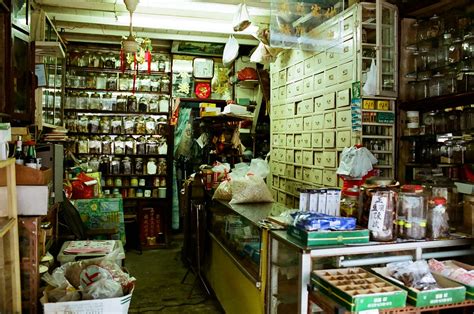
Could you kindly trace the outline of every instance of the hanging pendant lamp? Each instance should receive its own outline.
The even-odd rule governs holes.
[[[138,4],[139,0],[124,0],[126,7],[129,12],[130,16],[130,22],[129,35],[122,43],[123,49],[125,53],[133,53],[137,51],[138,49],[139,44],[138,43],[133,35],[133,27],[132,20],[133,14]]]

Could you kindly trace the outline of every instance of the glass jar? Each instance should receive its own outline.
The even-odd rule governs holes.
[[[159,98],[156,96],[155,96],[151,98],[148,105],[148,112],[153,113],[157,113],[159,110]]]
[[[90,55],[88,51],[85,51],[80,57],[78,63],[79,67],[88,67],[89,65],[89,59]]]
[[[127,111],[127,96],[123,95],[118,95],[116,99],[116,111],[123,112]]]
[[[129,188],[128,191],[128,196],[129,198],[133,198],[136,197],[135,189],[133,188]]]
[[[100,108],[104,111],[113,111],[113,106],[114,100],[113,102],[112,94],[110,93],[106,93],[102,95],[102,108]]]
[[[446,129],[448,121],[448,113],[443,110],[441,110],[437,112],[434,117],[435,127],[435,133],[445,133],[449,131],[452,131]]]
[[[157,173],[160,175],[166,175],[167,171],[167,163],[165,158],[159,158],[158,161],[158,168]]]
[[[447,60],[449,64],[457,63],[461,61],[462,41],[460,38],[454,38],[452,42],[449,46],[447,50]]]
[[[110,136],[106,136],[102,137],[102,154],[112,154],[112,140]]]
[[[101,109],[100,96],[97,92],[95,92],[90,96],[89,109],[92,110],[99,110]]]
[[[132,173],[132,162],[130,157],[124,157],[121,162],[121,165],[122,173],[126,175],[131,175]]]
[[[465,162],[468,163],[474,163],[474,140],[469,141],[471,142],[466,143],[465,148]]]
[[[443,19],[442,19],[438,17],[440,16],[434,15],[429,19],[427,33],[427,38],[435,38],[439,36],[443,33]]]
[[[131,155],[135,154],[135,139],[132,137],[130,136],[125,139],[125,155]]]
[[[127,91],[131,89],[132,84],[130,84],[131,82],[130,76],[126,74],[121,74],[119,78],[119,89],[125,91]]]
[[[89,131],[89,120],[87,116],[81,116],[78,121],[78,123],[77,128],[78,132],[84,133],[88,133]]]
[[[89,153],[92,154],[101,154],[101,148],[102,144],[99,136],[92,136],[89,141]]]
[[[145,128],[146,134],[152,135],[155,134],[155,119],[154,121],[153,117],[148,117],[145,122]]]
[[[145,134],[146,132],[146,127],[145,118],[142,116],[140,116],[136,118],[135,123],[135,128],[136,134]]]
[[[455,132],[460,131],[461,110],[453,109],[447,112],[447,121],[446,130],[450,132]]]
[[[122,185],[122,178],[120,177],[116,177],[114,181],[114,186],[117,187],[121,187]]]
[[[117,89],[117,76],[115,74],[111,74],[107,76],[106,81],[106,89],[112,91],[118,90]]]
[[[141,98],[140,96],[138,107],[139,108],[139,112],[146,113],[144,112],[148,112],[148,101],[146,97],[142,96]]]
[[[146,182],[145,178],[140,178],[139,181],[139,186],[146,186]]]
[[[113,177],[107,177],[106,180],[106,186],[109,186],[110,187],[114,185],[114,182]]]
[[[162,77],[161,82],[161,92],[164,93],[169,93],[170,91],[170,80],[168,76],[166,75]]]
[[[164,113],[169,111],[169,96],[165,95],[161,95],[159,99],[159,111]]]
[[[136,187],[138,186],[138,177],[131,177],[130,184],[131,186]]]
[[[93,73],[88,73],[86,77],[86,88],[92,89],[96,88],[96,75]]]
[[[92,133],[98,133],[99,131],[99,121],[100,123],[98,116],[92,116],[89,120],[89,132]]]
[[[461,129],[464,131],[470,131],[474,129],[474,107],[469,106],[465,106],[463,109],[461,116]]]
[[[114,116],[111,121],[111,133],[116,134],[123,134],[122,118],[119,116]]]
[[[104,59],[104,67],[107,68],[114,69],[115,67],[115,55],[113,53],[109,53]]]
[[[89,94],[85,92],[81,92],[78,96],[77,101],[77,109],[81,110],[85,110],[89,108]]]
[[[137,97],[133,95],[129,95],[127,99],[127,111],[130,112],[137,112],[138,110],[138,106]]]
[[[105,73],[101,73],[97,76],[96,81],[96,89],[106,89],[107,87],[107,77]]]
[[[99,132],[102,133],[107,133],[105,134],[111,133],[111,121],[109,117],[108,116],[104,116],[100,119]]]
[[[416,89],[416,99],[419,100],[427,98],[430,96],[429,93],[429,79],[422,79],[418,81],[417,80]]]
[[[396,193],[389,189],[380,188],[371,192],[372,193],[368,220],[368,227],[372,241],[379,241],[384,242],[396,240],[396,230],[395,226],[396,218]]]
[[[81,136],[78,141],[77,150],[78,153],[80,154],[84,154],[88,153],[89,150],[88,145],[88,141],[87,137],[83,136]]]
[[[140,155],[145,155],[146,153],[146,138],[143,136],[141,136],[137,138],[136,143],[136,153]]]
[[[150,158],[147,160],[146,171],[147,169],[147,174],[152,175],[158,174],[157,173],[157,163],[156,158]]]
[[[115,138],[114,145],[114,153],[118,155],[123,155],[125,152],[125,140],[123,136],[119,136]]]
[[[135,159],[134,172],[136,174],[144,174],[144,163],[143,158],[137,158]]]
[[[102,156],[100,159],[99,171],[104,175],[110,174],[110,160],[108,156]],[[107,178],[106,179],[107,181]]]
[[[68,97],[69,99],[69,103],[70,109],[80,109],[76,106],[78,106],[78,93],[76,92],[71,92]]]
[[[121,173],[121,158],[119,157],[113,157],[111,162],[110,165],[110,173],[113,175],[117,175]]]
[[[158,59],[157,63],[159,73],[160,72],[165,72],[166,68],[166,65],[165,60],[163,56],[159,56]]]
[[[147,152],[145,152],[149,155],[157,155],[158,153],[158,142],[156,138],[150,137],[147,141]]]
[[[80,50],[73,50],[72,52],[68,53],[68,61],[69,65],[75,67],[79,66],[79,61],[81,54],[79,51]]]
[[[144,189],[136,189],[136,196],[137,198],[144,197],[143,190]]]
[[[161,88],[160,87],[161,83],[161,79],[158,77],[154,77],[151,79],[150,86],[150,91],[156,92],[160,92]]]
[[[462,51],[462,58],[465,59],[473,58],[474,56],[474,33],[469,33],[464,36],[464,37],[462,45],[463,50]]]
[[[150,87],[151,81],[149,77],[147,76],[141,76],[139,81],[140,83],[139,87],[139,91],[150,91]]]
[[[158,152],[160,155],[164,155],[167,154],[168,146],[167,148],[167,143],[165,138],[161,138],[158,142],[159,143]],[[380,160],[379,161],[380,163]]]
[[[430,86],[429,96],[431,97],[440,96],[446,94],[446,89],[447,89],[446,85],[445,76],[439,72],[435,74],[434,74],[431,79],[429,84]]]
[[[66,127],[68,130],[68,132],[78,132],[78,127],[77,129],[78,123],[78,122],[77,118],[73,115],[69,115],[66,120]]]
[[[99,165],[100,163],[98,157],[92,157],[88,162],[89,167],[92,171],[93,172],[98,172],[99,170]]]
[[[423,194],[423,188],[420,186],[419,192],[400,192],[397,203],[397,208],[398,215],[397,219],[398,231],[398,236],[402,238],[418,240],[424,239],[426,235],[427,219],[427,215],[425,203],[425,197]]]
[[[446,203],[446,199],[441,197],[435,197],[429,201],[428,220],[428,233],[431,239],[437,239],[444,238],[449,236],[449,230],[448,217]]]
[[[135,121],[133,117],[129,116],[124,119],[124,133],[127,134],[134,134],[135,132]]]
[[[435,128],[435,117],[436,113],[435,111],[431,111],[423,114],[423,120],[424,134],[434,134],[436,133]]]

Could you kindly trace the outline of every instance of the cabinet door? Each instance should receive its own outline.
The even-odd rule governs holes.
[[[24,122],[33,122],[32,92],[33,94],[32,85],[33,75],[32,68],[31,55],[29,37],[13,28],[12,29],[12,52],[11,57],[12,66],[11,73],[12,77],[11,96],[11,101],[12,105],[10,111],[12,118],[20,120]]]
[[[378,48],[376,53],[378,70],[378,94],[384,96],[397,96],[398,90],[398,53],[397,49],[398,37],[398,28],[397,24],[398,18],[398,14],[397,7],[388,3],[381,1],[377,2],[376,18],[377,26],[377,46]]]

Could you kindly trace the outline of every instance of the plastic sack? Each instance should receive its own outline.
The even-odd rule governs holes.
[[[268,176],[270,172],[270,168],[268,164],[265,160],[256,158],[258,159],[252,159],[250,164],[249,173],[256,175],[264,179]]]
[[[83,299],[103,299],[121,297],[123,296],[123,291],[121,285],[117,282],[113,280],[103,278],[84,288],[85,295]]]
[[[232,198],[232,191],[231,184],[229,179],[224,179],[219,185],[215,191],[213,195],[213,199],[223,200],[226,201],[230,201]]]
[[[271,193],[263,179],[261,177],[253,175],[248,175],[242,178],[238,178],[231,181],[232,197],[230,204],[250,203],[267,202],[273,202],[273,198]]]
[[[219,182],[225,179],[230,171],[230,166],[228,163],[224,163],[216,162],[213,167],[212,170],[214,174],[215,180],[215,181]]]
[[[371,95],[375,95],[376,94],[377,76],[377,71],[374,59],[372,59],[371,65],[369,70],[367,74],[367,79],[362,89],[365,96]]]
[[[338,175],[345,176],[353,178],[360,178],[364,177],[367,173],[373,169],[373,164],[377,164],[377,159],[373,155],[367,148],[363,147],[350,147],[348,148],[344,148],[343,152],[341,153],[340,162],[337,172]]]
[[[429,268],[428,263],[424,260],[420,260],[415,262],[409,261],[404,262],[388,263],[387,265],[387,269],[390,276],[404,283],[407,287],[411,287],[423,291],[427,290],[440,289],[435,279],[432,275]]]
[[[238,42],[234,37],[233,35],[230,35],[226,44],[223,51],[223,55],[222,59],[223,65],[227,67],[227,66],[231,65],[234,60],[238,57],[239,50],[239,46]]]
[[[431,258],[428,262],[431,271],[439,273],[446,277],[472,287],[474,287],[474,270],[469,271],[459,266],[452,261],[447,261],[441,262]]]
[[[94,188],[93,185],[98,183],[97,182],[94,178],[88,176],[81,172],[77,177],[77,180],[73,181],[72,184],[72,198],[75,199],[89,199],[94,197],[95,196],[94,192]]]
[[[245,30],[251,23],[247,7],[245,3],[242,3],[238,5],[237,10],[233,18],[233,30],[237,32],[239,32]]]
[[[266,64],[274,61],[276,54],[272,53],[272,49],[261,42],[260,42],[256,49],[255,50],[252,54],[250,58],[250,61],[256,63]]]

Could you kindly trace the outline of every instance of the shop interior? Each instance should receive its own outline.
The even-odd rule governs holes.
[[[258,0],[77,0],[0,0],[0,313],[390,313],[474,313],[474,2],[467,0]]]

